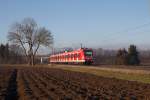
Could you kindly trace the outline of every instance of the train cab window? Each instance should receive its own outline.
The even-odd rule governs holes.
[[[93,54],[94,53],[90,50],[85,50],[84,52],[85,56],[87,56],[91,57]]]

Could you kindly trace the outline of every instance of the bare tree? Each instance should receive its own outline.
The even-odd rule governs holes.
[[[25,18],[22,22],[18,23],[18,22],[14,24],[13,25],[9,33],[8,32],[8,36],[9,42],[10,40],[13,44],[21,46],[23,48],[25,56],[26,56],[27,60],[30,65],[34,65],[34,60],[37,52],[41,45],[42,46],[51,46],[53,43],[53,37],[50,31],[49,31],[43,27],[38,27],[37,23],[33,20],[35,19],[29,18]]]

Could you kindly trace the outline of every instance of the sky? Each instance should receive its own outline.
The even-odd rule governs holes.
[[[31,17],[37,22],[39,26],[43,26],[47,28],[47,29],[51,31],[54,37],[54,44],[55,48],[74,47],[80,47],[81,42],[84,47],[102,48],[106,48],[110,49],[126,47],[131,44],[135,44],[142,49],[150,49],[150,0],[0,0],[0,43],[7,43],[7,35],[13,23],[22,21],[25,18]]]

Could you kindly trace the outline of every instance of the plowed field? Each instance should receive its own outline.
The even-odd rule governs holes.
[[[9,68],[7,67],[0,67],[0,100],[53,100],[150,100],[150,84],[138,83],[139,82],[121,80],[113,78],[106,78],[84,73],[75,72],[62,70],[60,69],[48,68],[36,67],[38,68],[32,67],[22,67],[24,68],[14,67]]]

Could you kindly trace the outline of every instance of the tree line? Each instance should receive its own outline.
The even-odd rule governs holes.
[[[141,61],[140,60],[141,56],[140,58],[139,53],[137,50],[136,46],[134,45],[130,45],[129,49],[128,47],[128,52],[125,48],[117,50],[118,51],[114,50],[104,50],[102,49],[94,50],[95,54],[94,55],[95,60],[94,58],[96,64],[108,64],[113,65],[111,64],[118,65],[139,65]],[[1,44],[0,47],[0,64],[25,64],[29,61],[26,60],[26,56],[25,56],[21,47],[14,45],[5,44]],[[35,62],[37,59],[39,62],[38,58],[35,58]],[[143,57],[142,58],[143,60]]]
[[[11,45],[11,46],[8,44],[1,44],[0,47],[0,64],[17,64],[24,63],[25,62],[23,56],[21,54],[21,52],[20,52],[18,47]]]
[[[120,49],[117,51],[116,58],[116,64],[123,65],[139,65],[140,63],[139,54],[137,50],[135,45],[130,45],[130,48],[129,46],[128,51],[124,48],[125,49]]]
[[[117,65],[138,65],[140,64],[142,59],[144,55],[141,54],[140,56],[140,54],[137,50],[136,46],[134,45],[130,45],[128,49],[128,51],[124,48],[117,50],[104,50],[101,48],[94,50],[95,54],[94,56],[95,62],[95,64],[102,64]]]

